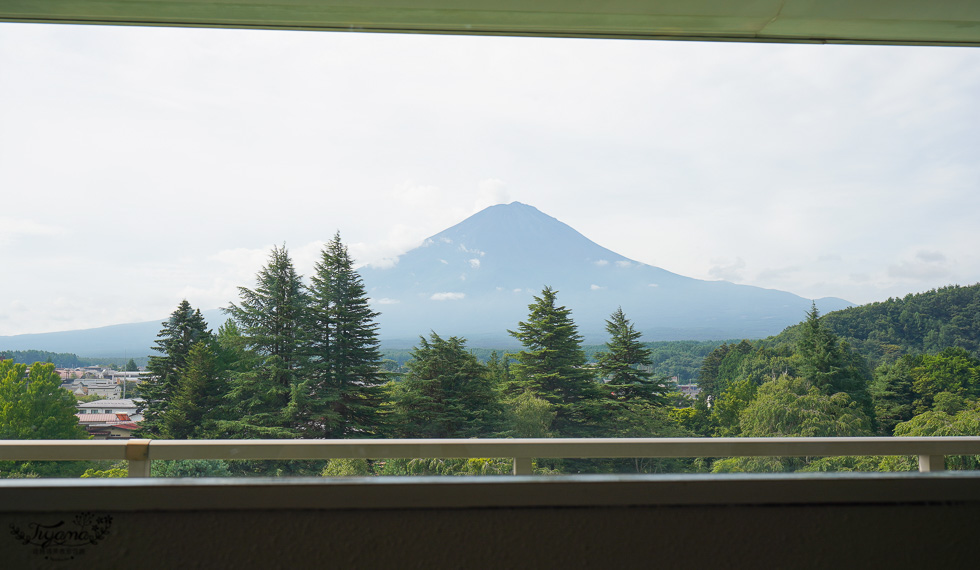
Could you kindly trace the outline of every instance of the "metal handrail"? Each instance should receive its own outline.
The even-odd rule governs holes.
[[[0,440],[0,460],[128,460],[130,477],[149,477],[152,460],[198,459],[247,460],[301,460],[347,458],[466,458],[513,457],[514,475],[531,475],[531,458],[623,458],[793,456],[803,457],[880,455],[887,456],[919,456],[919,471],[942,471],[946,455],[980,455],[980,437],[851,437],[829,438],[703,438],[487,439],[265,440]]]

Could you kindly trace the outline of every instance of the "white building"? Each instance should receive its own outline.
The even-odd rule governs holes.
[[[77,404],[78,414],[126,414],[132,421],[137,422],[143,420],[142,415],[137,413],[137,406],[140,401],[131,399],[107,399],[84,403]]]

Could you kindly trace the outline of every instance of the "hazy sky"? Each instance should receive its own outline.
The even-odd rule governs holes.
[[[185,297],[196,307],[215,308],[237,298],[236,286],[251,286],[272,245],[285,242],[302,274],[309,274],[321,245],[338,230],[361,262],[388,260],[485,206],[516,200],[533,205],[620,254],[685,275],[786,290],[808,298],[836,296],[861,304],[954,283],[980,282],[980,49],[574,40],[0,24],[0,335],[72,329],[163,318]]]

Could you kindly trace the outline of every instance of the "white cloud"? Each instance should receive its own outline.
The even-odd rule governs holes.
[[[400,300],[396,299],[388,298],[381,298],[372,300],[379,305],[391,305],[400,303]]]
[[[655,283],[651,283],[647,285],[650,287],[654,287],[653,288],[659,287],[659,284]]]
[[[888,266],[887,273],[889,277],[905,280],[938,279],[948,277],[951,272],[946,256],[940,252],[919,250],[910,258]]]
[[[465,293],[459,292],[442,292],[431,295],[430,300],[437,301],[453,301],[460,300],[465,298]]]
[[[619,260],[617,261],[616,262],[616,266],[623,268],[629,267],[633,264],[628,260]]]
[[[474,206],[474,213],[493,205],[509,203],[511,201],[509,194],[505,188],[505,183],[501,180],[493,178],[481,180],[477,185],[478,189],[477,196]]]
[[[390,269],[396,266],[399,260],[398,256],[393,257],[379,259],[367,265],[373,268],[378,269]]]
[[[0,323],[0,335],[95,326],[166,316],[186,293],[194,305],[226,304],[231,286],[251,286],[272,245],[287,243],[300,272],[308,276],[320,245],[339,230],[357,264],[390,268],[408,250],[485,206],[517,198],[564,222],[618,254],[687,276],[726,279],[787,290],[809,297],[837,296],[862,303],[945,285],[980,281],[978,194],[980,139],[976,135],[976,87],[980,82],[980,50],[890,47],[652,42],[366,34],[312,34],[180,29],[0,24],[0,62],[6,115],[0,130],[2,209],[0,248],[7,272],[32,278],[0,282],[0,299],[21,299],[29,309]],[[120,281],[78,279],[96,268]],[[58,297],[70,302],[66,309],[52,306]]]
[[[41,223],[30,219],[22,218],[0,217],[0,243],[22,237],[53,236],[64,234],[67,230],[63,227]]]
[[[918,251],[915,256],[917,260],[928,263],[932,263],[945,262],[947,257],[942,253],[937,251]]]
[[[724,261],[713,261],[714,265],[708,271],[709,275],[717,279],[733,282],[739,282],[744,280],[744,270],[746,266],[746,262],[740,257],[731,263]]]
[[[597,284],[593,284],[591,285],[590,286],[590,290],[594,291],[598,290],[602,290],[608,288],[604,286],[595,285]]]
[[[480,259],[474,258],[469,260],[469,264],[471,268],[477,269],[480,268],[481,263]]]

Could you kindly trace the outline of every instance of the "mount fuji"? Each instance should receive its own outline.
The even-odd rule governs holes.
[[[527,317],[528,306],[546,285],[558,291],[558,302],[568,308],[587,344],[605,342],[605,321],[619,306],[647,340],[758,338],[772,335],[802,320],[813,301],[822,313],[853,306],[839,298],[806,299],[791,293],[721,281],[698,280],[626,258],[589,240],[571,227],[529,205],[515,202],[490,207],[425,240],[422,245],[400,256],[392,267],[363,266],[360,270],[375,310],[380,311],[380,333],[385,346],[413,346],[419,337],[433,331],[443,336],[466,336],[471,346],[513,346],[516,341],[506,333]]]

